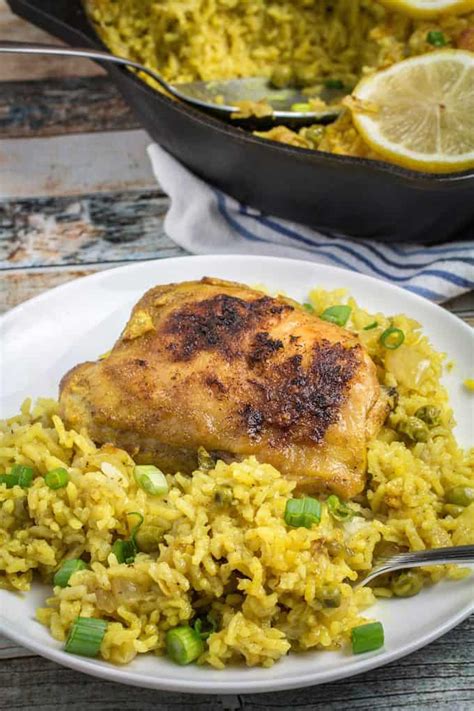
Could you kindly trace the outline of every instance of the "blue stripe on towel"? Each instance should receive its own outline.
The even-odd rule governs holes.
[[[380,244],[376,247],[373,243],[369,244],[366,240],[358,239],[357,246],[362,247],[374,254],[387,264],[398,269],[412,269],[415,267],[420,267],[429,266],[440,261],[461,261],[474,264],[474,257],[463,257],[462,254],[466,253],[474,255],[474,250],[472,246],[448,247],[431,247],[418,250],[419,249],[412,250],[410,244],[403,248],[397,247],[390,245]],[[440,254],[451,255],[440,259],[432,259],[427,262],[408,264],[400,264],[400,260],[394,262],[386,256],[386,252],[392,252],[399,256],[407,257],[411,257],[419,255],[427,256],[428,249],[430,256],[434,254]],[[274,230],[278,231],[281,225],[267,216],[252,214],[245,205],[240,205],[239,212],[240,214]],[[304,234],[292,229],[292,233],[304,239]],[[335,235],[329,237],[337,244],[336,240],[345,240]],[[312,239],[308,244],[318,246]]]
[[[225,201],[225,197],[220,191],[214,190],[213,191],[217,199],[218,211],[225,220],[240,236],[249,241],[272,244],[272,240],[268,240],[254,233],[245,227],[237,220],[232,215],[227,208]],[[407,284],[403,286],[411,292],[432,300],[438,301],[443,299],[442,295],[428,288],[414,284]],[[352,271],[361,272],[357,267],[330,253],[323,255],[332,261],[336,264]],[[327,247],[331,245],[321,245]],[[317,249],[313,250],[317,253]]]
[[[403,276],[390,273],[379,268],[359,251],[345,244],[331,243],[319,243],[305,237],[299,233],[276,222],[267,218],[259,218],[258,221],[278,233],[288,238],[304,244],[309,247],[317,247],[318,249],[331,250],[338,249],[347,253],[360,261],[376,274],[386,279],[401,282],[408,281],[418,275],[431,275],[466,288],[470,288],[474,287],[474,282],[471,282],[441,269],[434,270],[419,268],[419,265],[394,265],[397,269],[404,268],[410,268],[415,272],[408,276]],[[454,261],[474,263],[474,260],[458,259],[449,260]],[[438,260],[432,260],[426,266],[438,263]],[[372,247],[370,251],[375,251]],[[444,259],[441,261],[448,261]]]
[[[459,268],[454,272],[444,268],[443,265],[474,265],[474,250],[472,245],[464,245],[417,248],[413,249],[411,245],[401,246],[367,243],[366,239],[351,243],[343,237],[315,235],[316,239],[312,239],[292,227],[288,227],[269,217],[251,211],[244,205],[236,203],[225,195],[220,191],[213,189],[217,201],[218,211],[230,227],[245,240],[269,244],[275,244],[309,250],[342,267],[353,271],[371,274],[399,284],[408,290],[431,300],[442,301],[446,296],[442,288],[438,291],[425,284],[421,285],[416,281],[433,278],[439,282],[441,287],[443,282],[466,289],[474,288],[474,281],[459,274]],[[401,256],[404,260],[399,264],[386,255],[390,253]],[[258,233],[248,227],[251,221],[261,228]],[[426,257],[422,262],[412,260],[416,254]],[[393,268],[393,272],[385,270],[380,263]],[[276,236],[282,236],[286,241],[276,240]],[[317,242],[317,236],[324,240]],[[402,274],[408,270],[412,274]],[[433,255],[441,255],[433,259]],[[265,231],[269,233],[266,238]]]

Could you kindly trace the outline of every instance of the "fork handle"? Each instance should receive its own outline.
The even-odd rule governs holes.
[[[359,582],[357,582],[355,587],[359,587],[366,584],[375,578],[385,573],[403,569],[433,565],[438,564],[465,564],[474,563],[474,545],[465,545],[425,550],[395,555],[378,565],[363,579]]]
[[[431,563],[438,563],[442,564],[455,563],[474,563],[474,545],[464,545],[462,546],[455,546],[417,551],[405,554],[396,555],[390,560],[396,562],[397,558],[411,559],[414,565],[427,565]]]
[[[182,96],[175,89],[156,72],[135,61],[100,50],[87,48],[66,47],[49,44],[0,40],[0,53],[25,54],[57,56],[63,56],[85,58],[100,62],[107,62],[132,67],[147,74],[160,84],[167,91],[179,98]]]

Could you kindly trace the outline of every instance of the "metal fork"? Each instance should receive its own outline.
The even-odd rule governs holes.
[[[439,564],[465,564],[474,563],[474,545],[464,545],[460,546],[449,547],[397,554],[383,558],[377,560],[377,564],[366,577],[356,583],[355,588],[360,587],[365,585],[372,580],[382,574],[393,572],[397,570]]]
[[[177,84],[169,83],[156,71],[128,58],[117,56],[105,51],[89,48],[66,47],[27,42],[14,42],[0,39],[0,53],[34,54],[86,58],[101,62],[109,62],[134,68],[148,75],[170,94],[184,102],[211,113],[226,118],[239,111],[238,102],[244,100],[256,101],[265,99],[273,109],[271,120],[290,121],[296,125],[308,125],[319,121],[326,123],[335,119],[342,109],[333,105],[328,105],[320,110],[301,111],[297,106],[307,105],[308,98],[296,89],[275,90],[270,87],[267,78],[259,77],[214,81],[199,81]],[[327,90],[323,89],[320,97],[329,101],[343,97],[347,90]],[[253,117],[254,121],[263,124],[269,120],[265,117]],[[219,103],[217,95],[225,102]]]

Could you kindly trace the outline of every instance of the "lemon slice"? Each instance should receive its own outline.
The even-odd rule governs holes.
[[[430,19],[445,14],[457,14],[474,10],[474,0],[380,0],[381,4],[392,10],[396,10],[413,17]]]
[[[348,102],[355,126],[364,139],[377,153],[391,162],[410,168],[430,172],[451,172],[474,168],[474,53],[462,50],[443,49],[405,60],[363,79],[355,88]]]

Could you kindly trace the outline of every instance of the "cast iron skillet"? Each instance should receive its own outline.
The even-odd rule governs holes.
[[[397,241],[438,242],[450,239],[472,237],[474,233],[474,171],[441,176],[418,173],[384,163],[294,148],[257,138],[247,132],[171,100],[152,89],[126,69],[107,66],[108,72],[153,139],[199,176],[239,200],[268,213],[330,232],[390,242]],[[15,13],[74,46],[104,47],[85,16],[80,0],[6,0]]]

